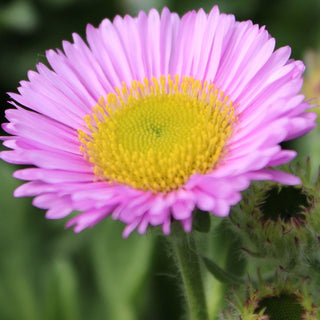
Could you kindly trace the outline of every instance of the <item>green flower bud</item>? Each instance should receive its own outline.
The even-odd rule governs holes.
[[[232,308],[225,312],[221,315],[221,319],[226,320],[311,320],[315,320],[319,319],[319,309],[315,305],[310,280],[304,279],[295,279],[290,281],[287,279],[281,279],[281,273],[277,272],[276,276],[273,284],[263,282],[261,278],[255,287],[251,281],[245,290],[234,289],[232,297],[229,300]]]
[[[275,183],[257,183],[244,194],[243,201],[231,212],[230,219],[234,230],[238,232],[243,240],[244,246],[243,250],[251,257],[261,258],[270,263],[282,266],[284,269],[297,272],[303,275],[309,274],[308,268],[319,269],[320,261],[320,247],[319,243],[320,229],[320,214],[319,177],[316,183],[311,183],[311,179],[308,173],[310,165],[308,161],[303,171],[299,165],[294,169],[287,169],[299,176],[304,183],[300,186],[285,186]]]

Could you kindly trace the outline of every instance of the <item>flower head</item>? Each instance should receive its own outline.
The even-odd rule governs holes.
[[[30,181],[15,190],[15,196],[35,196],[33,205],[47,210],[47,218],[56,219],[66,217],[74,210],[82,212],[70,220],[67,225],[75,225],[76,232],[92,226],[109,215],[127,224],[123,236],[127,236],[136,228],[143,234],[150,225],[160,225],[165,234],[169,233],[172,220],[180,221],[186,232],[192,229],[192,215],[196,208],[223,217],[229,214],[230,207],[241,200],[240,192],[248,187],[251,180],[272,180],[288,184],[297,184],[301,181],[292,175],[267,168],[288,162],[295,157],[295,152],[281,149],[280,143],[304,134],[314,128],[315,114],[303,112],[310,107],[299,94],[302,84],[303,63],[289,59],[290,47],[284,47],[274,51],[275,41],[264,28],[253,25],[251,21],[237,22],[233,15],[220,14],[216,5],[210,13],[192,11],[181,17],[165,8],[160,15],[155,9],[147,14],[141,11],[137,18],[117,16],[114,21],[104,20],[98,28],[87,25],[87,45],[77,34],[73,34],[73,43],[63,42],[64,52],[49,50],[46,54],[51,69],[40,63],[35,71],[28,72],[29,81],[21,81],[18,94],[10,93],[15,108],[6,111],[8,122],[2,126],[12,136],[4,137],[4,145],[14,150],[1,152],[1,158],[8,162],[34,166],[14,173],[15,178]]]

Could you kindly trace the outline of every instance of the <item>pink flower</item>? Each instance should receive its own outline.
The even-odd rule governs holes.
[[[252,180],[271,180],[286,184],[300,184],[298,177],[270,168],[288,162],[297,155],[294,151],[281,149],[280,143],[305,134],[315,126],[315,113],[303,112],[311,107],[299,93],[302,86],[303,62],[289,59],[290,47],[284,47],[274,51],[275,41],[264,28],[253,25],[251,21],[237,22],[233,15],[220,14],[216,5],[208,15],[202,10],[189,12],[180,18],[165,7],[160,15],[155,9],[147,14],[141,11],[137,18],[116,16],[113,22],[105,19],[98,28],[87,25],[87,45],[77,34],[73,35],[73,43],[63,42],[64,52],[49,50],[46,54],[51,69],[39,62],[36,71],[28,71],[29,81],[20,82],[19,94],[10,93],[14,108],[6,110],[7,121],[2,128],[12,136],[3,137],[4,145],[13,150],[1,152],[0,157],[7,162],[33,166],[15,172],[14,177],[28,181],[14,192],[17,197],[34,196],[33,205],[47,210],[46,217],[50,219],[64,218],[74,210],[82,212],[66,223],[68,227],[74,225],[76,233],[94,225],[109,215],[125,223],[124,238],[137,228],[139,233],[145,233],[149,225],[160,226],[165,234],[169,234],[172,220],[179,220],[187,233],[192,229],[192,215],[195,208],[223,217],[228,215],[231,207],[241,200],[241,191],[247,188]]]

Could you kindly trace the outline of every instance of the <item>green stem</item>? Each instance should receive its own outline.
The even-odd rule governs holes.
[[[200,267],[199,257],[196,253],[196,244],[192,234],[187,234],[179,228],[173,231],[173,236],[170,237],[171,243],[177,266],[180,272],[185,291],[185,296],[188,306],[190,320],[208,320],[208,315],[206,302]]]

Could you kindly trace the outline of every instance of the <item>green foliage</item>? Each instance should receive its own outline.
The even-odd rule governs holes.
[[[223,283],[227,283],[240,284],[244,282],[245,281],[236,277],[232,274],[219,267],[214,261],[202,255],[202,259],[208,271],[218,280]]]
[[[210,213],[208,212],[202,211],[197,208],[196,208],[193,213],[193,229],[203,233],[207,233],[210,231],[211,225]]]
[[[0,272],[0,319],[7,320],[39,320],[44,319],[48,320],[113,319],[141,319],[141,312],[144,308],[144,298],[148,283],[148,271],[150,267],[152,251],[154,241],[152,237],[133,235],[127,240],[122,239],[121,233],[124,226],[110,219],[92,230],[87,230],[80,234],[74,234],[72,230],[63,230],[63,222],[45,221],[43,213],[31,207],[29,199],[13,199],[12,193],[18,182],[11,177],[12,168],[1,161],[0,168],[0,175],[2,190],[0,194],[0,243],[1,247]]]

